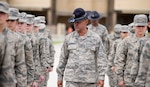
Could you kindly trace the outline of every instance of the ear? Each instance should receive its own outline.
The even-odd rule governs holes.
[[[85,21],[87,25],[89,21],[89,20],[87,18]]]

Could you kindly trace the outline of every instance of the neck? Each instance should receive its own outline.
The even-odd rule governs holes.
[[[16,32],[22,33],[22,31],[16,30]]]
[[[4,30],[6,26],[5,25],[1,25],[0,23],[0,32],[4,32],[2,31]]]
[[[82,31],[78,31],[79,35],[80,36],[84,36],[86,34],[87,30],[88,29],[83,29]]]
[[[12,31],[16,32],[16,29],[12,29]]]

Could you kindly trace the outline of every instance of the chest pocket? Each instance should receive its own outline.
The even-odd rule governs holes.
[[[76,50],[77,49],[77,45],[75,44],[69,44],[68,46],[68,50]]]
[[[96,49],[96,45],[93,43],[85,43],[85,48],[86,50],[95,51]]]

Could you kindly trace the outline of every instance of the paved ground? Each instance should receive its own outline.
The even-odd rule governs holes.
[[[57,87],[57,79],[56,68],[58,64],[60,54],[60,50],[62,45],[62,43],[58,43],[54,45],[56,51],[55,56],[54,68],[52,72],[50,73],[48,82],[48,86],[46,87]],[[106,75],[105,79],[105,83],[104,87],[109,87],[108,81],[108,77]],[[64,84],[65,84],[65,83],[64,82]],[[64,85],[64,87],[65,87],[65,86]]]

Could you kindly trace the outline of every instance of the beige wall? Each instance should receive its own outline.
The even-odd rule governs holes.
[[[109,0],[56,0],[56,11],[58,15],[71,15],[73,10],[78,7],[81,7],[85,9],[86,10],[96,10],[101,13],[105,15],[103,16],[107,16],[107,1]],[[123,11],[123,13],[139,13],[137,12],[145,13],[150,12],[150,4],[149,6],[150,0],[115,0],[114,9],[118,11],[119,10]],[[16,7],[20,9],[27,10],[42,10],[44,8],[50,8],[51,6],[51,0],[8,0],[11,5],[11,6]]]
[[[51,7],[51,0],[9,0],[9,2],[11,5],[11,6],[20,8],[21,9],[22,9],[32,10],[32,8],[36,10],[36,9],[49,8]],[[29,9],[29,8],[30,8],[31,9]]]
[[[85,9],[86,10],[91,10],[89,11],[95,10],[102,13],[106,15],[107,11],[107,0],[57,0],[56,4],[57,3],[56,9],[58,10],[56,10],[58,15],[71,15],[73,11],[75,8],[79,8],[80,7]]]
[[[150,0],[115,0],[115,2],[114,9],[117,10],[121,10],[125,13],[145,13],[150,12]]]

